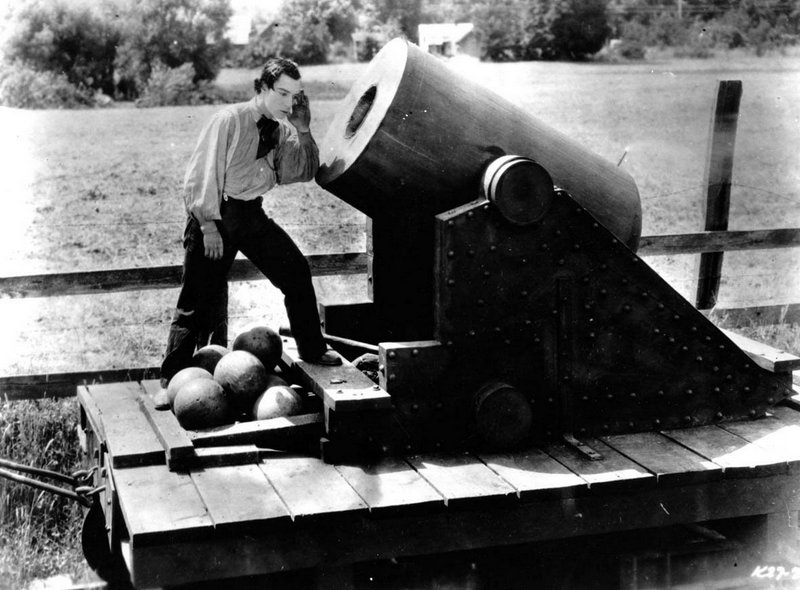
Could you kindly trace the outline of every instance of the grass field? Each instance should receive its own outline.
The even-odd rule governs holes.
[[[744,86],[737,139],[730,229],[800,227],[800,55],[759,58],[736,54],[708,61],[657,60],[631,65],[539,63],[491,64],[464,62],[452,66],[483,84],[633,174],[642,195],[645,235],[702,230],[704,205],[703,178],[708,132],[717,79],[740,79]],[[6,214],[0,217],[0,276],[180,263],[184,215],[180,191],[184,167],[202,125],[217,107],[173,107],[141,110],[122,104],[106,110],[70,111],[23,111],[0,108],[0,145]],[[0,375],[156,365],[159,361],[177,291],[169,290],[91,296],[0,301]],[[290,231],[306,254],[365,250],[364,216],[312,183],[277,188],[265,201],[265,209]],[[726,255],[721,303],[725,307],[800,302],[800,258],[797,249]],[[365,66],[352,64],[303,69],[314,115],[312,130],[320,142],[344,92]],[[285,322],[281,296],[265,281],[232,285],[232,331],[256,319],[275,325]],[[692,294],[696,257],[653,257],[647,260],[686,296]],[[362,276],[346,280],[316,279],[319,297],[327,300],[359,295],[366,289]],[[800,329],[789,326],[777,332],[761,327],[761,336],[800,354]],[[256,72],[224,71],[219,84],[246,92]],[[0,586],[4,567],[14,567],[13,559],[0,560]],[[0,558],[17,551],[4,544]]]
[[[644,215],[644,235],[701,230],[704,207],[703,175],[710,117],[718,79],[742,79],[744,88],[736,152],[730,228],[747,229],[800,226],[800,56],[760,58],[734,55],[717,61],[666,60],[630,65],[537,63],[489,64],[465,62],[453,66],[600,154],[631,172],[640,189]],[[180,238],[184,217],[180,192],[183,170],[200,128],[217,106],[140,109],[120,105],[108,110],[31,112],[0,109],[4,133],[0,154],[11,212],[0,221],[3,256],[0,272],[6,275],[180,263]],[[6,374],[157,364],[176,292],[168,291],[1,302],[6,329],[0,341],[0,371]],[[279,188],[267,200],[264,207],[295,236],[305,253],[364,250],[363,215],[312,183]],[[729,307],[798,301],[800,292],[797,250],[727,255],[721,305]],[[303,71],[313,105],[313,132],[321,142],[341,96],[364,65],[310,67]],[[281,301],[267,283],[236,284],[231,312],[234,328],[255,319],[283,322]],[[649,262],[685,295],[691,295],[696,257],[652,257]],[[363,290],[363,282],[350,280],[346,285],[319,280],[320,298],[341,298]],[[219,81],[227,87],[247,91],[256,72],[226,71]]]

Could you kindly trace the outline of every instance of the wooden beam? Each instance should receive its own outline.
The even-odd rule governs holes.
[[[770,249],[800,246],[800,228],[782,228],[778,229],[742,231],[708,231],[695,233],[656,235],[642,237],[639,244],[638,253],[643,256],[686,254],[693,254],[713,252]]]
[[[0,277],[0,298],[23,298],[91,294],[173,288],[180,286],[182,270],[180,265],[163,266],[63,273],[53,273],[24,276]],[[366,253],[349,253],[306,256],[313,276],[324,276],[365,273],[367,266]],[[265,276],[248,260],[235,260],[229,276],[229,281],[240,281],[263,280]]]
[[[790,373],[796,370],[800,369],[800,357],[748,338],[727,330],[722,330],[725,335],[735,344],[747,354],[757,365],[773,373]]]
[[[739,107],[742,93],[742,81],[720,81],[718,85],[717,99],[711,123],[711,135],[708,149],[705,184],[707,188],[705,230],[727,230],[730,199],[730,192]],[[723,252],[714,252],[701,255],[696,301],[696,308],[707,309],[713,307],[716,301],[719,289],[723,257]]]
[[[95,371],[88,371],[26,375],[0,377],[0,398],[9,401],[15,401],[25,399],[33,399],[67,397],[76,396],[76,388],[81,385],[135,381],[158,378],[160,371],[160,367],[146,367]]]
[[[750,325],[754,324],[761,325],[800,323],[800,305],[799,303],[765,306],[757,306],[741,308],[715,308],[711,310],[706,310],[707,315],[712,318],[724,318],[726,326],[741,325]]]

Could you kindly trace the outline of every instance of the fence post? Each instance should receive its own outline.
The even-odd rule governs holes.
[[[742,81],[735,80],[718,82],[717,99],[712,118],[706,165],[706,176],[704,184],[707,188],[705,226],[705,231],[726,231],[728,227],[731,182],[739,108],[742,91]],[[724,251],[701,254],[695,306],[699,309],[711,309],[716,302],[719,289]]]

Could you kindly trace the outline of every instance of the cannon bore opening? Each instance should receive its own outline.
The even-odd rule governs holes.
[[[377,91],[377,86],[371,85],[364,93],[358,101],[349,119],[345,129],[345,138],[349,139],[353,137],[359,129],[374,103]]]

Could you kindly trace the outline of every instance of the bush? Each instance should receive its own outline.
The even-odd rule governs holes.
[[[36,71],[16,61],[5,69],[0,77],[0,104],[8,107],[34,109],[59,108],[77,108],[91,106],[93,102],[93,93],[87,89],[78,87],[69,82],[65,75],[51,72],[44,72]]]
[[[7,37],[4,48],[6,60],[23,62],[33,70],[53,72],[64,75],[71,84],[96,89],[112,96],[114,92],[113,66],[118,36],[112,19],[105,18],[87,3],[79,4],[65,0],[37,0],[18,4],[16,8],[9,16],[11,34]]]
[[[622,57],[629,60],[644,60],[646,53],[646,47],[642,42],[638,41],[623,40],[616,48],[617,53]]]
[[[194,82],[195,74],[192,64],[187,63],[175,68],[169,68],[160,63],[156,63],[141,96],[136,102],[137,107],[175,106],[182,105],[215,104],[225,102],[224,94],[208,81]]]
[[[194,83],[214,79],[218,73],[228,46],[224,38],[224,32],[231,14],[231,10],[227,0],[139,0],[134,2],[125,3],[125,10],[120,11],[120,42],[115,61],[116,72],[122,90],[128,98],[135,98],[143,92],[154,69],[159,63],[169,68],[177,68],[186,63],[193,65]]]

